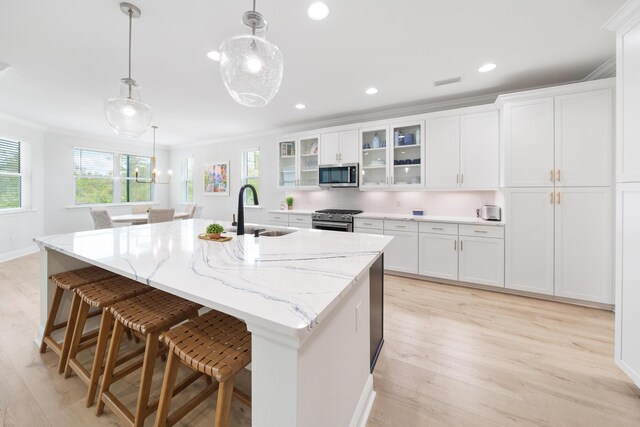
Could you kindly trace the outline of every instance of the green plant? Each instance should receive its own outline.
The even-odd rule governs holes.
[[[290,196],[285,198],[287,206],[291,207],[292,205],[293,207],[294,198]]]
[[[209,234],[219,234],[223,232],[225,230],[224,229],[221,225],[217,224],[210,224],[206,229],[206,233]]]

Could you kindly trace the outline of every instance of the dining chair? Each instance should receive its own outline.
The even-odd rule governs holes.
[[[170,208],[168,209],[150,209],[148,219],[148,224],[154,223],[169,222],[174,220],[175,208]]]
[[[94,224],[94,229],[102,229],[113,228],[114,225],[109,214],[107,210],[99,210],[93,209],[90,211]]]
[[[197,206],[196,204],[183,203],[185,204],[178,204],[177,207],[177,211],[189,213],[189,216],[185,219],[190,219],[194,218],[194,214]]]
[[[205,207],[196,205],[194,209],[194,213],[192,217],[193,218],[201,218],[204,208]]]
[[[142,214],[147,213],[147,212],[151,207],[151,205],[132,205],[131,208],[131,213],[134,214]]]

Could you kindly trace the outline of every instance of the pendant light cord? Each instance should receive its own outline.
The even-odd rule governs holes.
[[[255,36],[256,29],[255,26],[255,22],[252,26],[252,35]],[[253,12],[256,12],[256,0],[253,0]]]
[[[129,61],[128,74],[128,78],[131,79],[131,62],[132,42],[132,25],[133,11],[130,7],[129,12],[129,58],[128,56]]]

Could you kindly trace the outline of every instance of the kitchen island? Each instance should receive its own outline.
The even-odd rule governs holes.
[[[92,264],[242,319],[252,334],[252,425],[257,426],[360,426],[365,424],[375,395],[370,367],[369,293],[370,269],[381,257],[391,237],[351,233],[288,229],[293,233],[274,237],[235,236],[227,243],[205,241],[196,238],[211,221],[197,219],[73,233],[34,239],[41,249],[41,322],[37,340],[41,337],[54,289],[48,276]],[[231,224],[220,222],[225,228]]]

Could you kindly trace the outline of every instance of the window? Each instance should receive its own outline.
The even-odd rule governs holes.
[[[23,189],[23,172],[21,162],[21,143],[17,142],[0,139],[0,209],[18,209],[22,207]]]
[[[254,186],[259,194],[259,164],[260,154],[259,149],[245,151],[243,152],[242,165],[242,184],[250,184]],[[245,205],[254,205],[254,197],[252,191],[244,191]]]
[[[135,171],[138,167],[140,179],[149,180],[151,175],[151,157],[78,149],[74,149],[75,201],[76,205],[87,204],[95,204],[129,202],[144,202],[152,200],[152,191],[150,182],[137,183],[135,179]]]
[[[183,164],[182,177],[182,202],[189,203],[193,202],[193,156],[187,156],[184,160]]]

